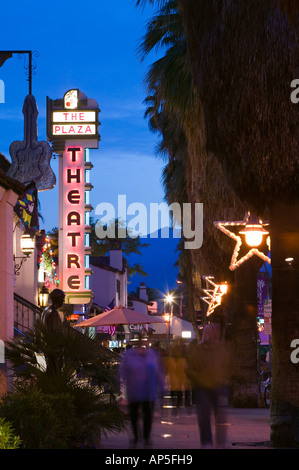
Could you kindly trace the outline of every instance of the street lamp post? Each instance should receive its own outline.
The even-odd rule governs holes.
[[[177,280],[177,286],[180,296],[180,308],[179,313],[181,318],[183,315],[183,286],[183,282],[179,280]]]
[[[235,381],[232,388],[232,406],[247,406],[249,402],[255,406],[258,406],[257,356],[258,338],[257,321],[257,270],[259,269],[257,257],[264,262],[271,264],[270,257],[260,249],[260,245],[267,245],[270,252],[270,239],[269,232],[264,228],[270,224],[256,217],[248,211],[243,220],[235,221],[214,222],[215,227],[231,238],[236,242],[229,269],[235,272],[234,307],[232,311],[232,340],[238,355],[235,373]]]
[[[164,305],[164,312],[165,310],[165,305],[166,303],[170,304],[170,306],[169,313],[164,313],[164,317],[168,325],[168,347],[170,347],[170,337],[171,337],[170,333],[172,316],[173,316],[173,297],[171,294],[167,294],[165,298]]]
[[[167,324],[167,342],[169,348],[170,345],[170,314],[166,314],[168,313],[164,314],[164,318]]]

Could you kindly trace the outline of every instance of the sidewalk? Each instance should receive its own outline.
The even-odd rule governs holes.
[[[264,408],[258,409],[237,409],[228,407],[227,432],[227,449],[271,449],[270,442],[270,411]],[[192,407],[188,412],[185,408],[180,409],[177,416],[172,416],[172,411],[163,409],[162,416],[155,415],[152,431],[152,450],[161,449],[200,449],[199,433],[195,408]],[[118,434],[113,434],[106,438],[102,437],[99,449],[131,449],[129,443],[132,436],[129,422],[128,427],[126,431]],[[143,449],[142,443],[134,448]]]

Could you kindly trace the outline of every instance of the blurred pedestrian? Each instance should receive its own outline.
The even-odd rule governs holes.
[[[187,373],[195,390],[195,395],[197,415],[200,434],[201,444],[203,448],[212,448],[214,443],[211,424],[211,414],[213,413],[215,417],[215,436],[216,446],[221,448],[225,447],[226,443],[227,424],[226,421],[226,405],[227,391],[230,368],[230,356],[229,349],[225,341],[225,334],[224,327],[225,319],[221,308],[215,310],[210,319],[210,324],[206,326],[203,332],[202,341],[195,346],[191,346],[187,359]]]
[[[134,446],[137,445],[139,439],[138,424],[139,413],[141,409],[143,421],[143,430],[142,430],[144,445],[149,447],[150,443],[155,401],[164,394],[164,372],[161,366],[161,362],[158,351],[143,346],[141,337],[138,345],[126,351],[120,365],[120,380],[124,383],[126,397],[128,404],[129,414],[133,435],[133,441],[130,443]]]
[[[184,344],[180,342],[176,342],[170,349],[168,355],[164,357],[165,373],[167,377],[169,388],[170,394],[172,401],[173,414],[176,416],[178,415],[178,411],[183,405],[183,399],[189,387],[189,382],[186,373],[186,361],[184,348]]]

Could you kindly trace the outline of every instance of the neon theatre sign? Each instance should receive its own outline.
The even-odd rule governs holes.
[[[89,239],[90,228],[89,223],[89,215],[92,207],[89,203],[89,194],[92,187],[89,176],[92,165],[89,159],[89,149],[98,147],[99,136],[98,131],[99,124],[98,117],[99,109],[97,103],[91,99],[87,99],[85,95],[77,90],[70,90],[64,94],[64,99],[52,101],[48,97],[48,123],[47,127],[48,139],[52,141],[54,150],[59,154],[59,274],[60,286],[66,294],[66,302],[73,304],[86,304],[92,299],[92,293],[89,287],[89,277],[91,273],[89,266],[89,256],[90,252]]]

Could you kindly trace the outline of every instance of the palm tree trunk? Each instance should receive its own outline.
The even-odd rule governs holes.
[[[235,272],[234,295],[234,305],[232,319],[232,340],[234,355],[234,371],[231,383],[231,402],[232,406],[244,408],[254,408],[258,406],[258,384],[257,361],[258,354],[257,347],[257,274],[260,266],[260,262],[256,257],[252,257],[239,267]]]
[[[193,266],[191,250],[187,249],[185,250],[186,264],[186,280],[188,296],[188,313],[189,319],[193,326],[197,341],[200,341],[200,337],[198,327],[196,322],[194,304],[194,289],[192,273],[193,271],[192,265]]]
[[[271,443],[275,446],[299,447],[299,364],[293,364],[290,357],[292,350],[290,346],[292,340],[299,337],[299,210],[299,202],[292,205],[286,205],[279,203],[273,206],[270,214],[272,266],[273,299],[272,324],[272,343],[273,347],[272,362],[271,418]],[[291,270],[285,261],[289,256],[295,259]]]

